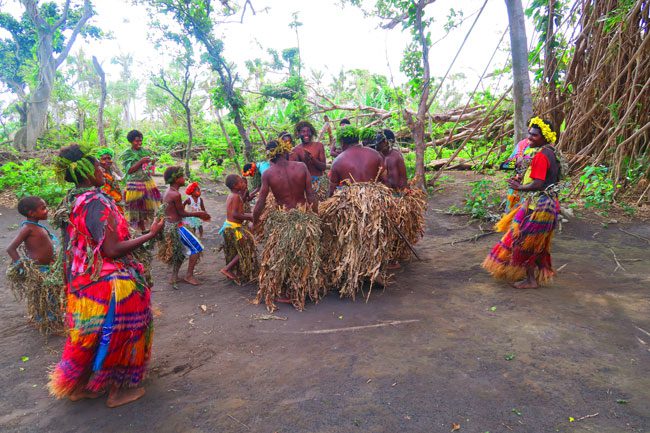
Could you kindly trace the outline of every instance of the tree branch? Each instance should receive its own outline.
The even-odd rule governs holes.
[[[389,19],[390,21],[379,26],[384,29],[392,29],[394,28],[408,18],[408,13],[405,13],[393,18],[384,17],[384,19]],[[422,4],[422,9],[427,6],[435,2],[437,0],[425,0],[423,6]]]
[[[68,55],[72,46],[74,43],[76,38],[87,21],[92,17],[93,13],[92,7],[89,0],[84,0],[84,11],[82,16],[76,25],[65,47],[60,54],[55,60],[55,64],[57,68],[58,68]]]

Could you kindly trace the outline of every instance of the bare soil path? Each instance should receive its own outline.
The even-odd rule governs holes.
[[[373,291],[369,302],[341,300],[334,294],[300,313],[285,305],[271,318],[263,307],[250,304],[256,288],[229,284],[218,272],[224,257],[210,251],[199,266],[203,286],[180,285],[175,291],[166,283],[168,272],[156,262],[153,301],[159,313],[155,320],[154,354],[144,399],[116,410],[105,408],[103,399],[73,403],[51,399],[46,391],[47,369],[59,359],[63,338],[43,338],[25,322],[23,306],[14,300],[0,275],[0,384],[0,431],[5,432],[405,432],[449,432],[456,422],[463,432],[650,432],[650,242],[650,223],[608,224],[573,218],[555,238],[553,259],[560,272],[552,286],[523,292],[492,280],[479,266],[497,236],[451,244],[479,233],[479,223],[443,213],[452,204],[460,205],[474,174],[457,172],[431,200],[426,235],[417,248],[426,261],[409,263],[397,272],[388,289]],[[224,197],[217,194],[218,185],[205,193],[207,207],[215,219],[207,226],[206,243],[209,249],[217,247],[216,232],[224,214]],[[0,244],[4,248],[13,237],[19,217],[15,211],[0,207]],[[617,270],[614,253],[623,267]]]

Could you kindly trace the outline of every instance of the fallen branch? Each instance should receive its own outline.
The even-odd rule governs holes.
[[[576,421],[580,421],[586,419],[595,417],[599,415],[599,413],[594,413],[596,414],[592,414],[581,417],[576,419]]]
[[[650,239],[644,237],[630,232],[625,230],[621,228],[619,228],[620,231],[630,235],[639,239],[647,242],[650,243]]]
[[[624,271],[626,271],[626,269],[622,266],[617,257],[615,253],[612,248],[610,248],[608,249],[612,252],[614,260],[615,261],[617,265],[613,272],[614,274],[619,268],[622,269]]]
[[[444,243],[443,245],[451,244],[453,246],[457,243],[461,243],[471,241],[475,242],[477,240],[495,233],[497,233],[497,231],[489,231],[491,232],[482,233],[475,235],[471,237]]]

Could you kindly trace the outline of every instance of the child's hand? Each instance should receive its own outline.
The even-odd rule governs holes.
[[[205,212],[201,211],[203,212],[199,212],[195,215],[199,218],[204,221],[208,221],[211,219],[210,215],[206,212]]]

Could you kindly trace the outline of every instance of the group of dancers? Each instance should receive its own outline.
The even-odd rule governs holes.
[[[126,404],[145,395],[142,383],[150,356],[153,333],[151,305],[151,245],[157,240],[159,258],[172,267],[171,283],[177,283],[182,262],[190,258],[184,282],[198,284],[193,272],[201,250],[201,221],[210,220],[197,183],[187,185],[185,201],[180,193],[187,182],[182,167],[167,167],[163,177],[169,187],[162,197],[153,180],[155,161],[150,151],[142,148],[142,133],[132,130],[127,137],[132,146],[121,156],[125,192],[121,187],[111,148],[94,151],[74,144],[61,149],[54,163],[58,179],[74,184],[50,220],[61,232],[62,254],[56,255],[57,237],[40,223],[49,218],[46,203],[36,196],[20,199],[17,211],[26,218],[8,250],[17,280],[31,272],[42,276],[41,285],[48,275],[60,274],[65,300],[53,300],[50,292],[44,301],[65,309],[66,340],[61,359],[50,374],[49,391],[56,397],[74,401],[108,394],[106,403],[110,408]],[[288,302],[302,309],[307,297],[317,302],[332,286],[351,287],[350,297],[367,281],[387,284],[379,269],[398,267],[404,251],[390,245],[401,243],[411,248],[424,229],[423,208],[397,207],[416,195],[408,183],[404,161],[391,130],[380,130],[372,143],[360,143],[358,129],[343,121],[336,133],[341,147],[332,146],[329,153],[336,156],[327,172],[326,152],[310,122],[299,122],[294,131],[300,143],[294,147],[292,134],[283,133],[265,146],[267,160],[245,165],[243,173],[227,175],[225,182],[230,191],[226,204],[226,220],[219,232],[224,236],[225,264],[220,273],[233,280],[257,281],[259,288],[256,300],[274,311],[276,302]],[[552,277],[550,246],[559,211],[556,186],[562,173],[554,147],[556,135],[548,121],[532,118],[526,143],[511,158],[517,174],[508,180],[510,209],[496,226],[505,233],[482,264],[495,277],[513,282],[516,289],[533,288]],[[353,227],[358,233],[359,242],[340,243]],[[34,321],[56,321],[41,310],[31,316]],[[367,227],[374,212],[379,229]],[[386,250],[386,254],[373,254],[372,247]],[[367,210],[360,196],[372,204]],[[22,257],[17,248],[24,246]]]

